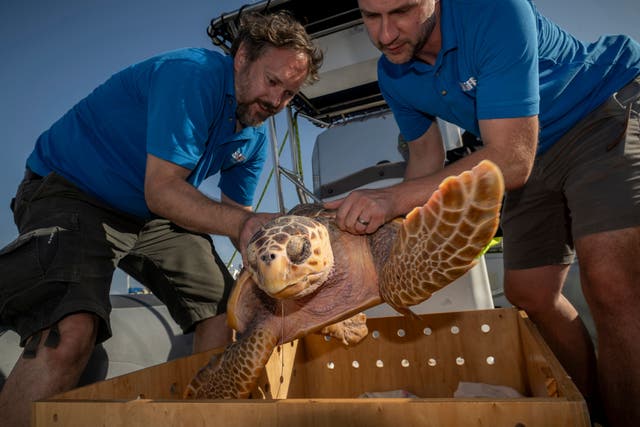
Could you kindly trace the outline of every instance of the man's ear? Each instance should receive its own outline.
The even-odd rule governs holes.
[[[248,61],[247,52],[244,43],[241,43],[236,52],[234,56],[234,69],[236,72],[245,67]]]

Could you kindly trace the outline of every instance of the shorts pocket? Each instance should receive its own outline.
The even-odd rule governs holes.
[[[0,251],[0,320],[4,323],[13,324],[16,317],[29,316],[31,312],[40,311],[46,307],[55,307],[66,294],[70,282],[79,282],[78,260],[80,248],[78,240],[78,229],[70,229],[59,226],[34,229],[20,236]]]

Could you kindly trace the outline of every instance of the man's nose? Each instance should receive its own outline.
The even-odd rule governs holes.
[[[389,17],[383,15],[380,21],[380,43],[384,45],[391,44],[398,36],[398,31],[394,21]]]
[[[268,98],[269,107],[275,110],[279,110],[282,106],[281,105],[284,99],[284,91],[283,91],[279,89],[274,89],[269,93]]]

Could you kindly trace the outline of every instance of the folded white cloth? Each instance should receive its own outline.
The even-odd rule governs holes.
[[[454,393],[454,397],[461,398],[487,397],[498,398],[516,398],[523,397],[519,392],[511,387],[505,386],[471,382],[459,382],[457,390]]]

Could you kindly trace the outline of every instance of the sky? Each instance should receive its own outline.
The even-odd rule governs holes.
[[[38,136],[71,107],[112,74],[129,65],[161,52],[184,47],[208,47],[215,50],[206,34],[208,22],[222,13],[235,11],[247,1],[191,0],[180,2],[173,0],[113,0],[109,1],[87,0],[65,0],[50,2],[39,0],[5,0],[0,3],[0,146],[4,149],[0,161],[0,248],[18,236],[8,205],[23,175],[25,162]],[[540,0],[536,2],[539,10],[583,40],[592,41],[599,35],[625,33],[640,41],[640,3],[636,0]],[[311,188],[311,154],[315,138],[321,130],[302,119],[300,123],[304,177],[307,187]],[[271,184],[260,210],[273,212],[278,210],[274,188]],[[234,253],[226,238],[215,238],[216,247],[225,262]],[[213,197],[220,197],[214,177],[204,183],[200,190]],[[291,186],[285,183],[285,205],[290,209],[297,201]],[[119,273],[114,279],[113,289],[123,287],[125,277]],[[282,137],[285,131],[285,120],[280,116],[277,121],[278,134]],[[271,165],[267,163],[259,189],[263,187]],[[289,156],[282,156],[284,167],[290,168]]]

